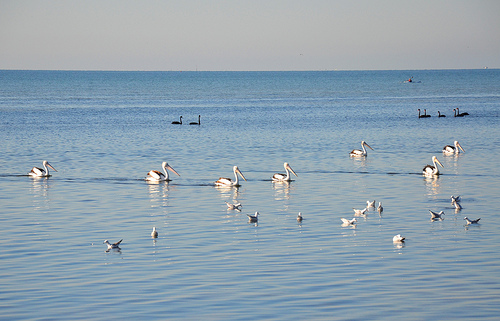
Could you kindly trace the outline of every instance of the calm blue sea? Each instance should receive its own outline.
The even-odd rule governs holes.
[[[438,320],[496,320],[500,314],[500,215],[497,211],[500,192],[500,70],[252,72],[154,72],[0,71],[0,320],[132,320],[158,319],[217,320]],[[381,215],[372,210],[353,227],[343,227],[340,218],[354,218],[353,208],[364,209],[367,200],[381,201],[385,209]],[[151,184],[143,180],[150,169],[160,170],[165,160],[182,176],[173,175],[170,183]],[[237,165],[248,180],[239,188],[219,189],[212,184],[221,176],[232,177],[232,166]],[[284,171],[283,162],[288,162],[298,175],[292,183],[272,183],[271,174]],[[40,167],[45,159],[57,169],[50,178],[33,179],[27,175],[33,166]],[[422,169],[435,154],[444,166],[438,178],[423,178]],[[373,148],[364,159],[351,159],[348,154],[364,140]],[[466,151],[456,156],[444,156],[441,149],[457,139]],[[461,195],[463,210],[456,212],[450,202],[450,195]],[[120,250],[105,251],[104,239],[114,242],[123,239]],[[446,212],[443,221],[431,221],[428,210]],[[224,201],[243,204],[241,212],[228,210]],[[482,219],[478,225],[465,226],[464,216]],[[260,213],[258,224],[249,223],[246,214]],[[405,244],[392,244],[395,233],[406,237]],[[454,107],[470,116],[453,118]],[[433,117],[418,119],[419,107]],[[156,240],[149,236],[154,225],[160,234]],[[183,115],[184,125],[170,124]],[[301,224],[295,220],[299,211],[305,217]],[[202,125],[188,125],[200,116]],[[438,111],[448,116],[438,119]]]

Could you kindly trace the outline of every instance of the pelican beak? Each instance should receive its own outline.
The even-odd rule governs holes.
[[[298,176],[291,167],[290,165],[287,165],[287,167],[297,178]]]
[[[372,150],[374,149],[366,143],[363,144]]]
[[[465,152],[465,151],[460,144],[461,143],[457,143],[457,146],[463,151],[461,152]]]
[[[53,166],[48,163],[47,162],[47,166],[51,168],[52,169],[57,172],[57,171]]]
[[[443,169],[444,167],[438,159],[436,157],[436,161],[438,165],[439,164]]]
[[[177,173],[171,166],[167,164],[166,167],[168,169],[177,175],[179,176],[181,175]]]
[[[242,173],[239,169],[236,169],[236,172],[246,181],[247,181],[243,174]]]

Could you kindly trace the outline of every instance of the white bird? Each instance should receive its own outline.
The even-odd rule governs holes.
[[[354,212],[355,212],[355,216],[360,216],[364,215],[367,211],[369,209],[365,208],[361,210],[353,208]]]
[[[383,212],[383,208],[381,202],[379,202],[377,209],[377,210],[379,214]]]
[[[462,209],[462,207],[460,203],[456,200],[452,200],[452,205],[454,205],[456,210],[458,210],[458,211]]]
[[[353,225],[357,222],[356,218],[354,218],[350,220],[349,220],[345,218],[341,218],[341,220],[343,223],[343,225]]]
[[[300,222],[304,221],[303,220],[303,218],[301,212],[299,212],[297,217],[297,221]]]
[[[106,240],[102,243],[107,244],[108,249],[107,247],[108,252],[111,249],[120,249],[119,244],[120,246],[120,244],[123,240],[122,238],[121,240],[117,242],[112,244],[107,240]]]
[[[454,141],[454,146],[448,145],[444,146],[442,152],[447,155],[457,154],[460,153],[460,149],[462,152],[466,152],[465,151],[462,147],[458,141]]]
[[[375,200],[373,201],[369,201],[368,199],[367,204],[367,208],[374,208],[375,206],[376,201]]]
[[[240,210],[240,209],[242,205],[241,203],[237,203],[233,204],[226,202],[224,203],[226,203],[229,210]]]
[[[442,211],[441,211],[438,213],[434,212],[430,210],[429,211],[431,215],[431,220],[442,220],[445,218],[441,217],[446,214]]]
[[[157,238],[158,237],[158,233],[155,226],[154,228],[153,226],[153,229],[151,233],[151,237],[153,238]]]
[[[460,202],[461,200],[461,199],[460,195],[456,196],[456,198],[453,194],[451,197],[451,204],[453,205],[454,202]]]
[[[233,170],[235,176],[235,180],[234,181],[228,178],[226,178],[220,177],[215,183],[216,186],[222,186],[229,187],[233,186],[236,187],[240,186],[238,174],[246,181],[246,179],[237,166],[235,166],[234,165]]]
[[[259,212],[255,212],[255,214],[253,215],[247,214],[247,215],[249,218],[249,222],[258,222],[258,218]]]
[[[482,218],[479,218],[475,220],[471,220],[466,217],[464,217],[464,221],[465,219],[467,223],[467,225],[474,224],[479,224],[479,220]]]
[[[292,180],[290,176],[290,172],[294,174],[297,178],[298,176],[287,162],[284,163],[284,168],[286,172],[286,174],[276,173],[272,176],[272,180],[277,182],[290,181]]]
[[[52,169],[57,172],[57,170],[45,160],[42,162],[44,169],[36,167],[33,167],[29,173],[30,176],[35,177],[48,177],[50,176],[48,167]]]
[[[436,176],[440,174],[438,169],[437,164],[439,164],[443,169],[444,167],[437,158],[438,157],[434,156],[432,157],[433,165],[426,165],[423,169],[423,175],[427,177],[431,177]]]
[[[395,235],[393,238],[393,242],[396,243],[401,243],[405,241],[405,237],[403,237],[399,234]]]
[[[149,171],[146,177],[146,180],[151,181],[159,182],[160,181],[170,181],[169,177],[169,173],[168,170],[172,171],[174,173],[179,176],[180,176],[167,162],[163,162],[162,164],[162,168],[164,172],[165,173],[159,172],[161,171],[153,170]]]
[[[367,152],[365,148],[365,146],[373,150],[373,149],[364,141],[361,142],[362,150],[359,150],[355,149],[350,152],[350,157],[362,157],[367,156]]]

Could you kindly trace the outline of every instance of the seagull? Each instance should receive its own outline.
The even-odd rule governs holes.
[[[434,212],[430,210],[429,211],[431,215],[431,220],[442,220],[445,218],[441,217],[446,214],[442,211],[441,211],[438,213]]]
[[[374,209],[376,201],[375,200],[373,201],[369,201],[368,199],[367,204],[367,208],[371,208],[373,207]]]
[[[467,223],[467,225],[474,224],[479,224],[479,220],[482,218],[479,218],[475,220],[471,220],[466,217],[464,217],[464,221],[465,219]]]
[[[456,210],[461,210],[462,208],[461,204],[455,199],[452,199],[452,205],[454,205]]]
[[[350,220],[349,220],[345,218],[341,218],[341,222],[342,220],[343,224],[341,224],[346,226],[349,225],[353,225],[357,222],[356,218],[354,218]]]
[[[226,202],[225,203],[227,204],[228,210],[240,210],[240,209],[242,205],[241,203],[237,203],[233,204]]]
[[[302,222],[303,218],[301,212],[299,212],[297,217],[297,221],[299,222]]]
[[[383,208],[381,202],[379,202],[377,209],[377,210],[379,214],[383,212]]]
[[[153,229],[151,233],[151,237],[153,238],[157,238],[158,237],[158,233],[155,226],[154,228],[153,226]]]
[[[451,204],[453,205],[454,202],[460,202],[461,200],[461,199],[460,195],[456,196],[456,197],[453,195],[451,195]]]
[[[354,212],[355,212],[355,216],[361,216],[365,214],[368,209],[366,208],[365,208],[361,210],[360,210],[353,208]]]
[[[121,240],[117,242],[112,244],[107,240],[104,241],[103,244],[107,244],[108,248],[107,249],[108,252],[111,249],[120,249],[119,244],[120,246],[120,244],[123,240],[122,238]]]
[[[396,243],[404,243],[405,239],[405,237],[403,237],[399,234],[395,235],[393,238],[393,242]]]
[[[256,222],[258,222],[258,218],[259,212],[255,212],[255,215],[253,215],[247,214],[247,215],[249,218],[249,223]]]

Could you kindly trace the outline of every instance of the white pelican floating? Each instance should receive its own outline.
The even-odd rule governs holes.
[[[349,220],[345,218],[341,218],[341,222],[342,220],[343,224],[341,224],[346,226],[349,225],[353,225],[357,222],[356,218],[354,218],[350,220]]]
[[[189,125],[201,125],[201,115],[199,115],[198,118],[198,122],[190,122]]]
[[[237,166],[235,166],[234,165],[233,170],[235,176],[235,180],[234,181],[228,178],[224,178],[222,177],[218,179],[215,183],[216,186],[220,186],[229,187],[233,186],[236,187],[240,186],[238,174],[246,181],[246,179]]]
[[[405,237],[402,237],[399,233],[397,236],[396,234],[393,238],[393,242],[396,243],[401,243],[405,241]]]
[[[429,177],[431,177],[436,176],[440,174],[438,169],[437,164],[439,164],[443,169],[444,167],[437,158],[438,157],[434,156],[432,157],[433,165],[427,165],[423,168],[423,172],[424,176]]]
[[[272,180],[278,182],[287,181],[291,181],[290,172],[293,173],[297,178],[298,176],[287,162],[284,163],[284,168],[286,172],[286,174],[276,173],[273,175]]]
[[[184,117],[180,116],[180,120],[178,121],[172,121],[171,125],[172,124],[175,124],[182,125],[182,118]]]
[[[373,150],[365,141],[363,141],[361,142],[362,150],[359,150],[355,149],[350,152],[350,157],[363,157],[367,156],[367,152],[365,148],[365,146]]]
[[[302,222],[303,218],[301,212],[299,212],[297,217],[297,221],[299,222]]]
[[[48,177],[50,176],[48,167],[52,169],[57,172],[57,170],[45,160],[42,162],[44,169],[36,167],[33,167],[29,173],[30,176],[35,177]]]
[[[151,237],[153,238],[157,238],[158,237],[158,233],[155,226],[154,228],[153,226],[153,229],[151,233]]]
[[[465,219],[467,223],[467,225],[474,224],[479,224],[479,220],[482,218],[479,218],[475,220],[471,220],[466,217],[464,217],[464,221]]]
[[[379,214],[383,212],[383,208],[381,202],[379,202],[377,209],[377,210]]]
[[[247,215],[249,218],[249,222],[252,223],[258,222],[258,218],[259,212],[255,212],[255,214],[253,215],[247,214]]]
[[[240,210],[240,209],[242,205],[241,203],[237,203],[233,204],[226,202],[224,203],[226,203],[229,210]]]
[[[376,201],[375,200],[373,201],[369,201],[368,199],[367,204],[367,208],[374,208],[375,206]]]
[[[353,208],[354,212],[355,212],[355,216],[360,216],[364,215],[367,211],[369,209],[365,208],[361,210]]]
[[[146,180],[151,181],[159,182],[160,181],[170,181],[169,177],[169,173],[168,170],[172,171],[174,173],[179,176],[181,176],[166,162],[162,162],[162,166],[164,173],[161,172],[156,170],[151,170],[147,175]]]
[[[465,151],[462,147],[458,141],[454,141],[454,146],[448,145],[444,146],[442,151],[443,153],[448,155],[461,153],[460,152],[461,149],[463,153]]]
[[[123,239],[117,242],[112,244],[107,240],[106,240],[102,243],[107,244],[108,248],[107,249],[108,251],[112,249],[120,249],[119,244],[120,246],[120,244],[123,240]]]
[[[431,215],[431,220],[442,220],[445,218],[441,217],[446,214],[442,211],[441,211],[438,213],[434,212],[430,210],[429,211]]]

